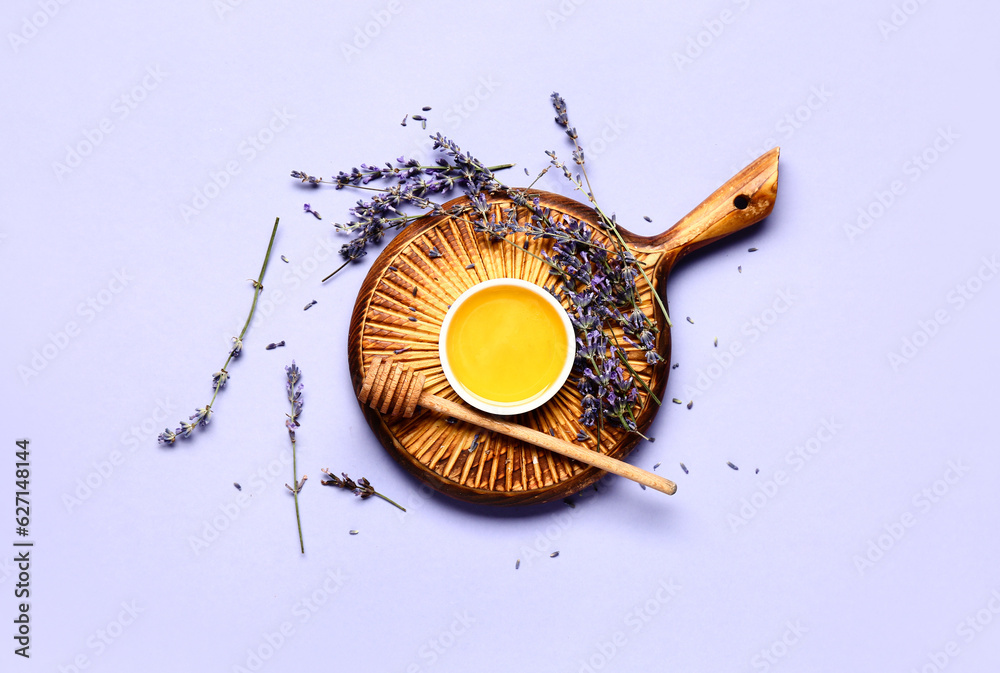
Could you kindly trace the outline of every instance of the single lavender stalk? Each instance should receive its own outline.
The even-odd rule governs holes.
[[[565,128],[567,136],[571,139],[574,145],[573,157],[576,164],[580,166],[586,185],[586,191],[578,179],[574,179],[570,170],[565,165],[558,161],[554,153],[548,153],[553,166],[561,169],[565,177],[580,191],[586,195],[606,228],[613,233],[618,243],[622,248],[626,247],[625,241],[618,230],[614,214],[609,218],[600,207],[595,198],[586,170],[584,152],[579,142],[578,134],[575,128],[570,126],[565,100],[555,91],[551,96],[553,106],[557,113],[555,120],[557,124]],[[652,282],[641,265],[635,264],[651,289],[651,293],[662,311],[668,326],[673,326],[668,311],[657,293],[653,289]]]
[[[220,389],[226,385],[230,376],[227,368],[232,360],[241,354],[243,346],[243,340],[247,332],[256,308],[259,296],[263,288],[262,281],[267,268],[280,218],[276,218],[271,234],[265,257],[257,280],[251,280],[254,288],[254,295],[251,307],[246,321],[239,335],[232,338],[234,344],[221,370],[213,375],[213,394],[209,403],[203,407],[197,408],[194,414],[189,417],[188,421],[181,421],[180,427],[173,431],[168,428],[157,437],[160,444],[171,445],[179,438],[189,438],[196,428],[207,426],[213,413],[212,407]]]
[[[327,475],[328,479],[322,480],[320,484],[352,491],[363,500],[373,496],[378,497],[391,504],[404,512],[407,510],[394,501],[382,494],[376,491],[366,478],[361,478],[356,482],[349,477],[346,473],[341,473],[343,477],[338,477],[332,473],[325,467],[321,471]]]
[[[303,405],[302,396],[303,385],[299,382],[301,378],[301,371],[293,360],[292,364],[286,367],[286,386],[287,396],[291,406],[290,412],[287,416],[286,425],[292,446],[293,460],[293,486],[285,485],[292,493],[294,498],[297,525],[300,542],[300,552],[304,555],[304,545],[299,508],[298,495],[307,479],[305,474],[300,481],[297,476],[297,459],[295,430],[300,424],[298,419],[302,412]]]

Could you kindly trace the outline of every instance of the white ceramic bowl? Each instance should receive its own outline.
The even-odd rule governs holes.
[[[520,279],[508,278],[499,278],[481,282],[462,293],[447,312],[443,321],[439,338],[439,354],[444,373],[451,386],[464,401],[482,411],[493,414],[508,415],[524,413],[537,408],[553,397],[560,389],[568,377],[574,363],[576,347],[574,328],[566,311],[550,293],[538,285]],[[472,296],[486,289],[499,286],[513,286],[525,289],[541,298],[554,308],[563,325],[567,346],[565,362],[558,376],[550,385],[528,399],[512,402],[499,402],[485,398],[469,390],[455,375],[449,363],[446,345],[448,333],[454,316],[459,307]]]

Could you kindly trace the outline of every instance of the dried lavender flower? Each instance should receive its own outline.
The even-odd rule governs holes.
[[[203,407],[197,408],[195,414],[189,417],[188,421],[182,421],[179,428],[172,431],[168,428],[158,435],[157,439],[158,443],[166,445],[173,445],[178,438],[189,438],[197,427],[207,427],[213,413],[212,407],[221,388],[225,386],[230,376],[227,368],[232,360],[240,356],[243,348],[243,340],[248,330],[256,308],[259,296],[263,288],[262,282],[267,268],[279,222],[276,217],[270,237],[267,249],[259,275],[256,280],[251,279],[254,289],[253,301],[246,321],[239,335],[232,337],[233,346],[222,368],[213,375],[213,394],[210,402]]]
[[[297,450],[295,429],[300,426],[299,419],[303,409],[303,403],[302,394],[303,386],[300,382],[302,373],[293,360],[291,365],[286,366],[286,393],[291,407],[285,423],[292,447],[293,461],[293,486],[285,485],[288,490],[293,494],[298,532],[300,543],[300,553],[304,554],[304,544],[301,525],[298,497],[307,479],[306,474],[299,480],[297,474]]]
[[[326,468],[321,471],[328,477],[320,482],[324,485],[351,491],[357,496],[364,500],[374,496],[382,499],[396,507],[405,513],[406,509],[394,501],[382,494],[376,491],[366,478],[361,478],[356,482],[349,477],[346,473],[341,473],[341,478],[335,475]]]

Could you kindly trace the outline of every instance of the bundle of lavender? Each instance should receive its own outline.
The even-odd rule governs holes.
[[[609,216],[598,204],[586,172],[586,159],[576,128],[571,126],[565,101],[557,92],[550,97],[556,113],[555,120],[572,142],[572,164],[561,161],[555,151],[546,151],[550,163],[527,188],[508,187],[498,179],[496,173],[512,165],[487,166],[440,133],[431,136],[437,158],[432,166],[403,156],[379,166],[364,164],[328,179],[293,170],[291,176],[310,186],[331,185],[337,189],[355,189],[375,193],[369,200],[360,199],[349,211],[351,221],[334,226],[355,236],[340,251],[344,261],[325,280],[366,255],[368,246],[379,243],[387,230],[399,229],[430,216],[468,216],[476,229],[494,242],[515,245],[512,239],[515,234],[552,241],[551,253],[542,253],[538,258],[548,265],[554,282],[548,288],[567,308],[576,332],[576,384],[582,397],[580,422],[586,427],[597,427],[598,437],[606,421],[638,434],[634,411],[639,400],[637,385],[642,386],[656,403],[660,402],[629,363],[624,344],[614,337],[611,326],[621,327],[626,344],[643,351],[649,364],[663,360],[655,348],[658,326],[639,306],[635,281],[640,275],[651,285],[650,280],[624,242],[613,213]],[[582,193],[593,207],[602,236],[596,236],[589,223],[568,217],[553,218],[531,188],[551,167],[559,171],[576,191]],[[489,206],[490,195],[503,195],[515,205],[498,217]],[[447,209],[432,197],[453,195],[459,191],[468,197],[465,203]],[[668,312],[656,292],[652,294],[666,317]],[[530,213],[527,221],[518,217],[518,208]],[[316,214],[308,204],[304,210]]]

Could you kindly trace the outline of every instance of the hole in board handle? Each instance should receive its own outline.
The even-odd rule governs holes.
[[[734,207],[738,209],[743,210],[749,206],[750,202],[750,198],[745,195],[741,194],[736,196],[733,202]]]

